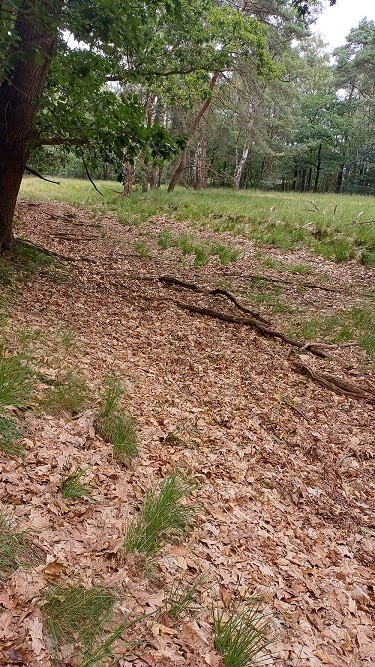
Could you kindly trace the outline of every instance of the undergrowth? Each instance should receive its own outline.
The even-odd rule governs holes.
[[[39,551],[31,542],[29,533],[26,531],[20,531],[14,526],[12,521],[4,515],[0,513],[0,579],[10,575],[19,567],[38,563],[40,559]]]
[[[89,487],[81,482],[81,478],[85,475],[85,471],[79,468],[74,471],[62,481],[61,488],[61,493],[64,499],[75,499],[83,497],[87,497],[90,495],[90,491]]]
[[[19,428],[15,421],[5,416],[0,416],[0,449],[6,454],[13,456],[20,456],[24,451],[24,447],[19,441],[22,436],[22,432]]]
[[[266,651],[273,640],[270,636],[270,625],[268,617],[261,610],[261,601],[251,599],[236,604],[234,608],[228,612],[218,608],[214,609],[213,615],[214,637],[214,647],[222,657],[225,667],[249,667],[264,660]]]
[[[48,590],[45,595],[45,604],[41,607],[46,622],[48,631],[52,638],[55,648],[63,644],[78,642],[81,647],[91,648],[103,629],[104,624],[110,619],[116,598],[111,590],[98,586],[86,589],[81,586],[54,587]]]
[[[158,236],[157,243],[159,248],[163,249],[174,248],[178,248],[183,255],[194,255],[194,266],[202,266],[206,265],[211,257],[217,256],[222,265],[227,265],[232,262],[236,261],[238,257],[238,253],[237,249],[229,245],[211,243],[207,241],[200,241],[193,236],[186,234],[174,234],[168,230],[163,230]]]
[[[164,608],[167,615],[176,619],[182,619],[198,610],[200,597],[199,590],[202,583],[202,577],[197,577],[191,586],[190,585],[187,589],[182,579],[177,579],[168,592],[165,598]]]
[[[294,326],[292,331],[297,331],[300,336],[309,341],[321,339],[332,343],[357,342],[367,354],[370,358],[375,358],[375,305],[369,302],[360,307],[354,307],[349,309],[337,311],[334,315],[328,315],[315,317]]]
[[[13,246],[11,253],[6,256],[0,256],[0,283],[6,286],[12,285],[27,278],[31,274],[43,271],[57,264],[58,259],[21,240],[16,240]]]
[[[176,473],[165,478],[158,493],[151,490],[147,490],[143,506],[138,517],[133,520],[127,527],[124,540],[124,553],[139,552],[152,557],[167,538],[183,532],[187,529],[193,510],[191,506],[184,505],[181,501],[190,493],[193,488],[191,482],[181,479]]]
[[[101,409],[95,422],[95,430],[105,441],[112,444],[114,453],[117,458],[125,464],[130,462],[138,453],[138,440],[135,419],[130,415],[124,412],[120,405],[120,401],[124,393],[118,378],[112,376],[106,379],[106,388]]]
[[[91,394],[88,385],[84,379],[72,372],[68,372],[64,377],[57,380],[54,384],[47,392],[41,402],[41,407],[47,414],[56,415],[65,413],[69,413],[75,415],[82,411],[87,404]]]
[[[32,371],[24,362],[23,360],[16,356],[0,357],[0,406],[8,406],[25,407],[29,399],[31,388]]]

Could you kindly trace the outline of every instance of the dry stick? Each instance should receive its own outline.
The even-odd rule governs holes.
[[[224,321],[241,325],[250,326],[258,331],[264,336],[269,337],[277,338],[290,345],[297,348],[308,351],[317,356],[323,358],[327,358],[328,355],[317,346],[312,344],[305,344],[291,338],[278,331],[269,328],[260,323],[256,318],[243,318],[227,315],[223,313],[209,309],[188,304],[182,302],[174,301],[174,303],[180,308],[195,313],[208,316]]]
[[[375,394],[364,387],[359,387],[351,383],[329,375],[325,375],[318,373],[306,365],[296,361],[292,362],[292,367],[295,371],[308,377],[320,385],[338,394],[357,399],[363,399],[371,403],[375,403]]]
[[[314,283],[298,282],[286,279],[277,278],[266,276],[259,275],[255,274],[247,275],[228,273],[224,273],[225,276],[230,277],[235,277],[244,279],[257,280],[261,280],[271,282],[287,284],[297,287],[301,286],[304,287],[314,289],[319,289],[323,291],[338,293],[342,293],[344,290],[339,289],[316,284]]]
[[[258,313],[241,305],[232,293],[224,289],[218,288],[210,290],[206,290],[192,283],[185,282],[170,276],[165,275],[158,278],[160,282],[171,285],[176,285],[199,293],[225,296],[240,310],[245,313],[250,315],[265,324],[270,324],[270,322],[264,318]]]
[[[16,237],[16,240],[36,249],[45,254],[51,256],[56,257],[61,260],[71,262],[84,261],[92,263],[96,263],[94,259],[83,257],[75,257],[63,255],[39,245],[32,242],[22,237]]]

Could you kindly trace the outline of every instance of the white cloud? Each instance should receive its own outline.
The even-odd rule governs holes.
[[[314,32],[320,32],[325,41],[330,44],[330,50],[345,43],[345,38],[353,27],[356,27],[361,20],[366,17],[370,20],[375,20],[375,0],[337,0],[336,6],[330,7],[328,0],[324,0],[324,9],[322,13],[314,27]]]

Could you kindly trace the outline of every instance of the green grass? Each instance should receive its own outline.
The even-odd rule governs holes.
[[[82,483],[81,480],[85,473],[85,471],[79,468],[78,468],[62,481],[61,488],[61,493],[64,499],[71,499],[73,500],[78,498],[87,497],[90,495],[90,491],[89,487]]]
[[[50,388],[41,402],[41,407],[47,414],[56,415],[66,413],[76,415],[84,409],[88,402],[90,397],[90,390],[85,380],[76,374],[69,372],[66,376],[56,381],[53,387]]]
[[[25,279],[31,274],[47,270],[52,266],[57,264],[57,259],[37,248],[22,241],[16,241],[10,254],[6,256],[0,256],[0,284],[8,286]]]
[[[10,406],[23,407],[27,405],[29,398],[32,386],[31,382],[32,378],[32,371],[24,364],[23,360],[16,356],[0,357],[0,406]]]
[[[60,336],[60,341],[63,346],[68,352],[76,347],[76,335],[74,331],[72,329],[68,328],[61,331]]]
[[[134,243],[134,250],[137,255],[141,258],[146,259],[152,259],[153,256],[150,247],[143,241],[140,240]]]
[[[45,603],[42,608],[48,631],[56,647],[68,643],[76,643],[85,648],[91,648],[103,630],[104,624],[110,619],[116,598],[113,592],[103,587],[93,587],[87,590],[81,586],[71,586],[66,588],[60,587],[54,587],[45,593]]]
[[[249,667],[258,663],[264,659],[266,651],[271,643],[269,619],[260,610],[261,603],[257,600],[249,600],[239,604],[231,612],[226,612],[217,608],[213,615],[214,637],[214,646],[218,653],[222,656],[225,667]]]
[[[95,422],[95,430],[105,441],[112,444],[115,456],[123,463],[127,464],[138,454],[138,440],[135,419],[124,412],[120,405],[120,401],[123,395],[123,390],[117,377],[112,376],[107,378],[105,391],[102,408]]]
[[[293,327],[293,332],[297,332],[300,336],[309,341],[314,340],[321,340],[332,343],[357,342],[364,350],[370,358],[375,358],[375,305],[369,302],[360,307],[355,307],[345,310],[341,310],[334,314],[312,318]]]
[[[105,195],[101,198],[86,180],[63,179],[59,188],[30,177],[24,179],[21,190],[21,196],[33,199],[63,201],[79,207],[92,209],[95,214],[112,212],[126,225],[139,223],[155,215],[165,215],[173,219],[189,221],[198,227],[215,231],[228,231],[234,235],[244,235],[260,245],[269,244],[285,250],[304,247],[335,261],[342,261],[354,256],[367,265],[373,265],[375,258],[375,222],[361,225],[353,223],[359,212],[364,211],[361,220],[373,220],[374,198],[366,196],[300,193],[285,193],[250,190],[237,192],[227,189],[207,189],[199,192],[178,188],[172,193],[167,193],[164,188],[145,193],[135,192],[129,197],[120,197],[112,191],[121,189],[117,183],[105,182],[97,183]],[[317,210],[312,210],[309,199],[313,200]]]
[[[17,457],[22,455],[24,451],[24,447],[19,441],[22,436],[22,432],[13,420],[0,415],[0,450],[9,455]]]
[[[214,244],[207,241],[200,241],[192,235],[186,234],[174,234],[168,230],[164,230],[158,234],[157,244],[159,248],[164,250],[170,248],[176,248],[180,250],[183,255],[194,255],[194,266],[202,266],[206,265],[211,257],[217,256],[222,265],[226,265],[237,260],[238,256],[238,251],[234,247],[221,244]]]
[[[25,531],[18,531],[10,519],[2,514],[0,514],[0,580],[5,577],[10,575],[17,569],[22,566],[40,563],[40,554],[38,549],[31,543],[29,534]]]
[[[124,540],[124,553],[138,552],[153,557],[165,540],[172,536],[183,533],[187,528],[193,510],[191,506],[184,505],[181,501],[187,496],[192,489],[192,485],[175,474],[166,477],[158,493],[151,490],[147,490],[143,506],[138,517],[128,525]]]
[[[165,613],[171,617],[177,619],[182,619],[196,612],[199,608],[199,603],[200,599],[199,588],[202,582],[202,577],[198,577],[187,589],[182,579],[177,579],[165,597]]]

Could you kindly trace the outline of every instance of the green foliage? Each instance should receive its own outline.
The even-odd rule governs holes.
[[[123,391],[118,378],[111,376],[106,379],[106,389],[102,408],[95,422],[95,427],[96,431],[106,442],[110,442],[113,446],[113,450],[117,458],[127,465],[137,454],[138,450],[138,440],[135,419],[131,416],[126,414],[120,406],[119,403],[123,395]]]
[[[26,531],[18,531],[12,524],[9,518],[0,513],[0,579],[9,575],[19,567],[39,562],[39,553],[37,548],[31,543],[29,535]]]
[[[364,305],[360,307],[355,307],[345,310],[340,310],[336,314],[313,318],[296,327],[297,333],[307,340],[313,340],[322,339],[334,343],[340,343],[352,341],[357,341],[369,356],[375,358],[375,311],[374,304],[364,301]]]
[[[44,398],[41,402],[42,409],[49,414],[56,415],[65,413],[69,413],[75,415],[82,411],[87,404],[91,394],[88,386],[85,380],[72,372],[68,372],[63,378],[56,380],[55,384],[47,392]]]
[[[222,265],[226,265],[236,260],[238,256],[238,252],[235,248],[221,244],[212,244],[208,242],[199,242],[195,237],[185,234],[176,235],[168,230],[163,230],[159,235],[157,241],[159,248],[164,249],[173,247],[179,249],[183,255],[191,254],[195,256],[194,262],[194,266],[202,266],[207,264],[210,257],[214,256],[218,257]]]
[[[186,588],[182,579],[177,579],[165,597],[165,613],[175,619],[182,619],[198,610],[200,597],[199,592],[199,588],[202,582],[202,578],[198,576],[190,587]]]
[[[78,468],[62,481],[61,488],[61,493],[64,498],[73,500],[78,498],[87,497],[90,495],[90,489],[86,485],[81,482],[81,478],[85,475],[85,471],[80,468]]]
[[[60,336],[61,343],[63,346],[67,351],[73,349],[75,346],[75,332],[71,329],[67,328],[69,329],[62,330]]]
[[[71,586],[66,588],[60,587],[53,587],[45,594],[45,603],[42,608],[43,614],[46,620],[48,630],[55,644],[74,643],[78,642],[81,646],[90,648],[103,630],[103,626],[110,619],[116,598],[112,591],[102,587],[93,587],[87,590],[81,586]]]
[[[166,477],[158,493],[148,490],[139,516],[128,525],[124,540],[124,553],[139,552],[152,557],[158,550],[166,539],[186,530],[192,513],[192,507],[180,503],[192,490],[192,484],[180,478],[177,474]]]
[[[31,388],[32,372],[19,357],[15,356],[9,357],[0,357],[0,406],[8,406],[12,405],[18,407],[23,407],[27,405],[29,399]]]
[[[5,453],[15,457],[22,455],[24,448],[19,441],[22,436],[22,432],[13,420],[0,415],[0,449]]]
[[[142,258],[145,259],[152,259],[152,253],[148,245],[143,241],[137,241],[134,245],[134,249],[137,255]]]
[[[225,667],[249,667],[264,659],[265,652],[271,643],[269,619],[261,611],[261,601],[251,599],[236,605],[234,609],[228,612],[218,609],[214,610],[213,620],[214,630],[214,647],[222,656]]]

